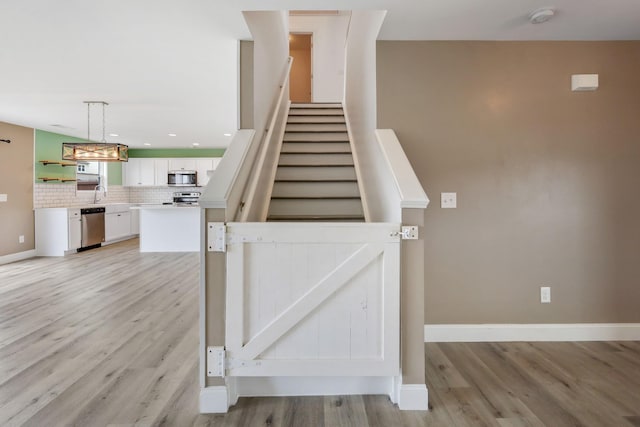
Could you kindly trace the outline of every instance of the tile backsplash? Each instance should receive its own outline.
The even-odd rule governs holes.
[[[93,203],[94,197],[94,193],[90,191],[84,191],[76,192],[74,184],[34,183],[34,208],[61,207],[65,207],[85,205]],[[99,192],[100,203],[128,203],[130,200],[130,190],[128,187],[109,185],[106,197]]]
[[[34,183],[34,208],[63,207],[68,207],[92,204],[94,197],[93,191],[87,191],[75,192],[75,185],[71,184]],[[106,198],[99,192],[100,203],[155,203],[160,204],[173,201],[173,193],[177,191],[202,191],[202,188],[191,188],[185,189],[165,187],[128,187],[109,185]]]
[[[159,204],[173,201],[173,193],[176,191],[180,191],[179,189],[163,187],[133,187],[129,188],[129,203],[157,203]]]

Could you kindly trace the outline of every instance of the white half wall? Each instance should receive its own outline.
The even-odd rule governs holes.
[[[289,21],[289,32],[294,33],[312,33],[312,59],[313,77],[312,88],[313,102],[341,102],[344,97],[345,55],[345,46],[350,17],[349,12],[340,12],[340,15],[328,16],[290,16]]]
[[[398,196],[393,200],[386,199],[385,195],[396,191],[394,182],[389,175],[380,172],[388,169],[377,143],[375,134],[377,117],[376,90],[376,39],[387,11],[376,11],[354,10],[352,12],[345,52],[345,93],[344,102],[345,114],[349,123],[349,129],[353,144],[354,159],[360,172],[361,194],[365,203],[365,208],[368,221],[401,223],[401,212]]]

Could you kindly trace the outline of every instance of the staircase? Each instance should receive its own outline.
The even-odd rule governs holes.
[[[317,103],[301,104],[292,104],[290,108],[268,213],[267,221],[304,221],[361,222],[365,221],[349,139],[342,105],[338,103]]]

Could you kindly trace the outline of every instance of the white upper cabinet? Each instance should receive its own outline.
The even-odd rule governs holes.
[[[155,161],[155,186],[167,186],[168,184],[169,159],[163,158],[156,158]]]
[[[205,186],[208,182],[209,178],[207,174],[208,171],[213,170],[214,166],[212,158],[200,158],[196,160],[197,182],[197,186]]]
[[[123,186],[149,186],[164,187],[168,186],[168,172],[178,170],[192,170],[197,172],[197,186],[206,186],[209,180],[209,175],[217,166],[222,158],[129,158],[129,161],[123,165]]]
[[[189,170],[194,171],[198,169],[196,163],[197,159],[193,158],[170,158],[169,161],[169,170],[173,171],[178,170]]]
[[[125,163],[124,174],[124,186],[155,186],[155,159],[149,158],[131,158]]]

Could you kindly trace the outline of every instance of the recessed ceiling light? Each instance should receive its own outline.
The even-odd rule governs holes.
[[[529,16],[529,21],[533,24],[538,24],[543,23],[551,19],[555,14],[554,9],[550,8],[542,8],[532,12]]]
[[[199,146],[200,144],[196,142],[196,143],[191,144],[194,146]]]
[[[149,143],[144,143],[143,145],[148,146],[152,145]]]
[[[110,133],[109,136],[113,137],[117,137],[120,135],[115,133]]]
[[[223,134],[225,137],[230,137],[231,135],[231,133],[227,133]]]
[[[170,133],[169,132],[168,136],[174,137],[178,135],[174,133]]]

